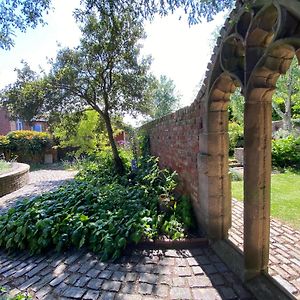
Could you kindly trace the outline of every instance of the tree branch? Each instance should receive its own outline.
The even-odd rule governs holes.
[[[280,109],[278,105],[273,101],[272,102],[272,106],[275,111],[279,116],[280,118],[284,119],[285,115],[284,114]]]

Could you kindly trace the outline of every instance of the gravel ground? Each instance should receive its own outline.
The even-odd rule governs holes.
[[[29,184],[18,190],[12,193],[6,195],[0,198],[0,213],[8,209],[24,198],[36,196],[43,193],[57,188],[65,182],[73,179],[77,171],[64,170],[62,166],[56,165],[51,166],[44,169],[37,170],[30,172],[29,177]]]

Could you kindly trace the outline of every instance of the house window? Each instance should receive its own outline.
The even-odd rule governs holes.
[[[21,119],[17,119],[16,122],[16,130],[23,130],[23,121]]]
[[[42,132],[42,125],[40,124],[34,124],[32,128],[33,131]]]

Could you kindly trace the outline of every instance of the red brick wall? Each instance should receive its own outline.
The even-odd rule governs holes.
[[[0,107],[0,135],[5,135],[11,131],[17,130],[16,129],[16,122],[12,120],[9,119],[9,115],[6,109],[2,107]],[[42,126],[42,130],[43,132],[48,131],[49,127],[47,122],[45,121],[38,121],[40,120],[31,122],[31,124],[24,122],[23,123],[23,130],[32,130],[32,126],[35,124],[41,124]]]
[[[194,103],[189,107],[181,109],[174,113],[149,123],[143,126],[143,129],[149,133],[150,137],[151,153],[155,156],[159,156],[160,167],[168,167],[178,172],[181,184],[179,190],[184,193],[190,195],[193,200],[197,202],[198,194],[198,183],[197,158],[199,151],[199,133],[202,126],[201,115],[201,109],[200,104]]]
[[[7,110],[1,107],[0,108],[0,135],[5,135],[12,130],[15,130],[11,128],[11,122],[8,115]]]

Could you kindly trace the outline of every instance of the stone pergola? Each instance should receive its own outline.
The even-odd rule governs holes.
[[[203,125],[199,136],[200,150],[198,161],[199,187],[199,206],[202,211],[203,218],[199,221],[212,241],[217,242],[227,240],[229,229],[231,225],[231,195],[228,162],[228,102],[236,87],[240,87],[245,98],[244,119],[244,230],[244,264],[243,275],[245,280],[254,278],[260,274],[267,273],[269,256],[270,211],[271,151],[272,108],[272,97],[278,77],[287,71],[294,56],[300,61],[300,1],[294,0],[261,0],[259,1],[239,1],[235,10],[231,15],[222,31],[205,80],[205,85],[199,93],[198,98],[203,110]]]
[[[250,1],[238,0],[235,8],[226,22],[213,53],[203,85],[194,102],[190,105],[162,118],[144,125],[142,129],[149,134],[152,154],[160,158],[160,165],[177,171],[181,182],[180,191],[190,195],[199,227],[203,230],[210,240],[213,248],[249,286],[253,290],[267,292],[260,298],[267,299],[286,299],[285,293],[275,288],[276,284],[268,274],[270,234],[270,206],[271,160],[272,102],[272,96],[276,88],[276,82],[280,75],[286,73],[295,55],[300,61],[300,0],[264,0]],[[243,254],[228,238],[228,232],[231,227],[231,179],[229,174],[228,157],[229,140],[228,135],[228,106],[231,95],[238,86],[245,98],[244,117],[244,247]]]

